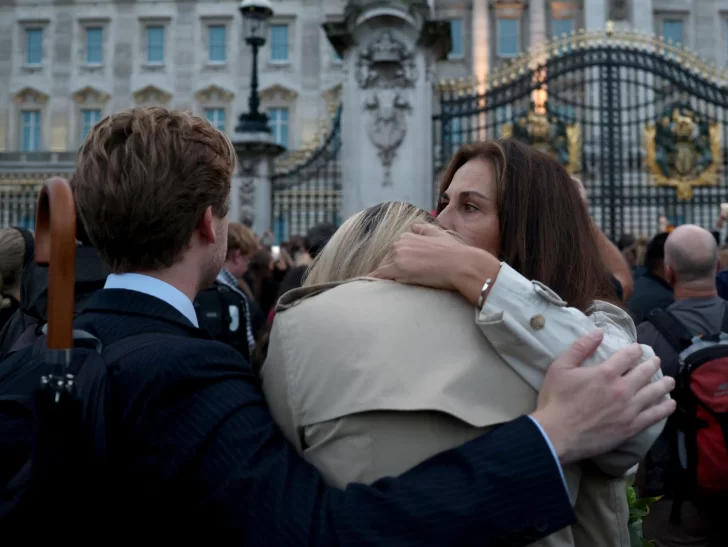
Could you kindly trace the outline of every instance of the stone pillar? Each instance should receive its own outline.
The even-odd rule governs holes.
[[[599,30],[601,31],[605,29],[607,18],[607,4],[609,0],[590,0],[584,3],[585,30]]]
[[[274,159],[283,152],[284,148],[274,142],[270,133],[250,133],[236,132],[232,139],[238,158],[238,172],[233,179],[230,210],[230,218],[250,226],[258,235],[273,229],[272,201],[273,189]]]
[[[547,42],[547,29],[545,0],[533,0],[528,4],[529,16],[530,48],[537,48]]]
[[[474,74],[478,83],[480,92],[484,93],[485,85],[489,71],[490,60],[489,41],[489,9],[487,0],[474,0],[473,5],[472,35],[473,53],[473,66]]]
[[[343,173],[342,214],[345,218],[365,208],[384,201],[407,201],[428,210],[432,208],[432,116],[434,63],[448,54],[449,23],[430,21],[431,9],[426,0],[349,0],[344,15],[344,21],[324,26],[332,44],[344,59],[346,74],[343,86],[342,143],[341,163]]]

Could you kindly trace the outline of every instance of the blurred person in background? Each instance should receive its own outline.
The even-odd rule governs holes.
[[[282,281],[279,290],[278,298],[287,291],[300,287],[302,285],[304,276],[311,263],[318,255],[332,236],[337,231],[337,225],[330,223],[322,223],[314,226],[308,231],[305,237],[302,241],[302,246],[299,252],[295,258],[294,266],[290,269]]]
[[[251,230],[242,224],[230,222],[228,226],[227,245],[227,252],[224,264],[214,283],[197,294],[194,303],[200,327],[206,329],[214,339],[232,346],[237,350],[250,362],[253,357],[257,341],[265,327],[265,317],[255,301],[238,282],[248,270],[248,262],[258,248],[257,240]]]
[[[623,253],[621,248],[614,244],[591,219],[592,229],[595,233],[597,246],[602,260],[604,264],[611,276],[611,281],[621,301],[626,302],[630,299],[634,290],[634,284],[631,265]],[[581,196],[588,209],[589,207],[589,198],[583,183],[578,177],[571,177],[577,185]]]
[[[21,279],[24,269],[34,256],[34,236],[26,229],[14,227],[0,230],[0,329],[4,327],[20,307],[21,293]]]
[[[644,273],[635,279],[635,289],[634,294],[628,304],[629,311],[637,325],[646,319],[654,309],[664,309],[671,305],[674,301],[673,289],[666,280],[664,261],[665,243],[669,235],[669,232],[662,232],[653,237],[648,244],[645,252]]]
[[[20,295],[20,307],[0,332],[0,359],[7,357],[10,353],[31,345],[41,334],[42,327],[47,323],[48,295],[49,278],[47,265],[39,265],[30,257],[22,277]],[[103,287],[109,272],[102,263],[97,251],[92,245],[79,218],[77,216],[77,243],[75,265],[74,315],[77,316],[94,293]]]

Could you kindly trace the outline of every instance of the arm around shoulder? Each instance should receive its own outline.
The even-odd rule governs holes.
[[[325,485],[319,473],[300,457],[275,426],[263,397],[252,381],[232,366],[221,370],[207,365],[199,374],[205,375],[204,388],[189,396],[175,398],[175,408],[164,411],[176,417],[163,425],[170,430],[148,432],[155,453],[165,452],[170,461],[158,461],[169,481],[173,470],[187,467],[179,460],[194,461],[196,484],[189,484],[186,474],[183,491],[191,498],[174,501],[196,507],[190,526],[207,528],[227,541],[253,545],[309,546],[452,546],[501,543],[516,546],[529,544],[574,522],[574,514],[557,465],[549,450],[548,444],[531,420],[524,416],[460,447],[435,456],[397,478],[382,479],[370,486],[352,484],[342,491]]]

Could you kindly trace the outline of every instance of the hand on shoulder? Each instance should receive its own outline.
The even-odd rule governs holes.
[[[654,356],[640,363],[643,356],[641,345],[633,344],[620,350],[604,362],[594,367],[584,368],[579,366],[595,352],[603,338],[603,331],[594,331],[576,341],[569,349],[552,364],[547,373],[539,397],[537,410],[532,414],[547,434],[563,465],[604,454],[645,429],[667,418],[675,409],[675,401],[666,397],[675,386],[673,378],[666,377],[651,383],[652,376],[660,369],[660,359]]]

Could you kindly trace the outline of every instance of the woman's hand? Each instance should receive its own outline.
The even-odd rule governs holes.
[[[498,259],[485,251],[469,246],[441,229],[427,224],[413,225],[412,232],[403,234],[393,247],[377,270],[370,275],[377,278],[393,280],[404,283],[460,292],[471,304],[476,305],[486,278],[491,280],[491,286],[495,282],[500,266]]]

